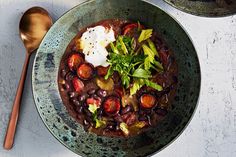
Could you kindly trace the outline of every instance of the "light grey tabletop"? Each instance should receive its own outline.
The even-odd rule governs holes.
[[[177,10],[169,6],[160,0],[152,0],[152,2],[160,6],[179,20],[193,39],[200,60],[202,76],[202,85],[199,103],[197,110],[192,120],[189,125],[179,138],[170,145],[155,156],[164,157],[219,157],[231,157],[236,156],[236,15],[222,18],[206,18],[193,16]],[[36,5],[44,7],[48,10],[55,20],[72,7],[82,2],[81,0],[72,0],[68,1],[62,0],[0,0],[0,143],[3,143],[5,133],[14,97],[21,71],[24,59],[24,48],[19,38],[18,25],[22,13],[28,8]],[[62,145],[51,135],[42,122],[36,110],[32,96],[31,77],[32,63],[34,58],[33,54],[29,68],[22,100],[21,111],[15,140],[15,144],[12,150],[7,151],[0,147],[0,157],[76,157],[77,155],[70,151]]]

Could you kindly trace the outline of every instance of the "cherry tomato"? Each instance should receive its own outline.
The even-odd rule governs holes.
[[[96,105],[98,108],[101,104],[101,99],[98,99],[91,97],[86,99],[86,103],[89,105]]]
[[[78,77],[74,77],[72,81],[73,86],[76,92],[81,92],[82,91],[84,87],[84,84]]]
[[[92,65],[88,63],[84,63],[80,65],[77,70],[77,74],[79,77],[80,78],[84,80],[87,80],[92,78],[94,71],[94,69]]]
[[[133,34],[136,30],[137,32],[137,28],[138,30],[139,24],[137,23],[130,23],[132,24],[128,24],[124,27],[123,31],[123,35]],[[142,25],[140,25],[141,29],[142,29],[145,27]]]
[[[76,70],[80,63],[81,64],[83,61],[84,63],[84,57],[83,59],[82,55],[78,54],[72,54],[68,59],[68,63],[67,61],[68,66],[71,71]]]
[[[155,106],[156,102],[156,100],[155,96],[154,96],[150,94],[143,94],[140,98],[140,104],[142,108],[149,109]]]
[[[103,107],[105,111],[107,114],[108,115],[115,115],[119,113],[121,104],[120,103],[120,99],[118,97],[114,96],[111,96],[107,97],[103,103]]]
[[[105,76],[106,75],[109,68],[110,67],[97,66],[99,67],[96,67],[97,74],[100,76]]]

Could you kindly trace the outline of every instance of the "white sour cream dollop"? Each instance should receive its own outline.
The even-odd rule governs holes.
[[[101,65],[106,66],[109,64],[106,62],[108,53],[106,49],[106,47],[107,45],[115,40],[114,32],[112,28],[109,28],[109,29],[102,26],[95,26],[97,27],[88,28],[82,35],[80,42],[81,46],[80,46],[83,50],[84,55],[85,53],[85,59],[89,62],[95,66]]]

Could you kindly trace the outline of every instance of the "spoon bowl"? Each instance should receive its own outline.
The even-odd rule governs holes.
[[[24,13],[20,21],[19,27],[20,35],[26,49],[30,52],[34,51],[37,47],[38,48],[40,43],[44,36],[52,25],[52,20],[50,16],[46,10],[40,7],[35,7],[31,8]]]
[[[24,86],[24,83],[27,71],[28,64],[30,56],[33,51],[38,48],[43,38],[51,26],[52,24],[52,20],[48,12],[44,9],[40,7],[33,7],[29,9],[23,14],[23,15],[20,21],[19,27],[20,35],[26,49],[26,55],[21,76],[17,90],[13,105],[12,110],[7,129],[4,142],[3,147],[8,150],[12,148],[14,142],[14,138],[20,107],[21,98]]]

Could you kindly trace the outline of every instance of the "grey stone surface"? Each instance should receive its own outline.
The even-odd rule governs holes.
[[[202,74],[202,86],[198,108],[191,122],[184,132],[169,146],[154,156],[167,157],[206,157],[227,157],[236,156],[236,16],[231,16],[223,18],[210,18],[198,17],[184,13],[173,8],[159,0],[152,0],[150,1],[160,6],[180,21],[192,38],[198,53],[200,61]],[[7,0],[0,0],[0,143],[3,143],[6,129],[14,97],[21,71],[24,59],[24,48],[19,38],[18,25],[22,13],[28,8],[37,5],[44,7],[50,12],[54,20],[56,19],[69,9],[83,1],[73,0],[68,1],[60,0]],[[7,151],[0,147],[0,157],[76,157],[77,155],[70,151],[62,145],[51,135],[42,122],[36,110],[32,96],[31,83],[31,75],[33,57],[32,55],[23,96],[20,116],[15,140],[15,144],[12,150]]]

